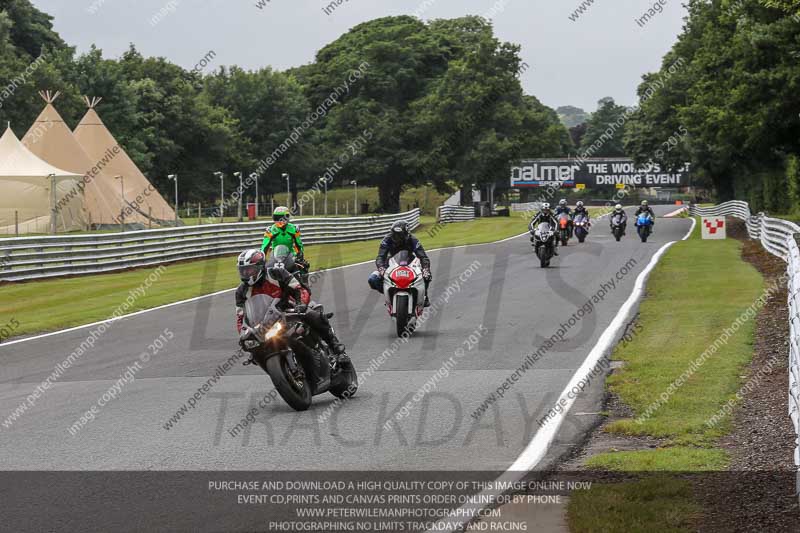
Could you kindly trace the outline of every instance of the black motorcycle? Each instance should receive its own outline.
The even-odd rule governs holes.
[[[621,214],[616,214],[612,214],[612,219],[611,223],[612,233],[618,243],[624,234],[623,217]]]
[[[549,267],[551,259],[554,255],[556,243],[556,230],[547,222],[542,222],[536,227],[533,226],[533,221],[529,226],[529,230],[531,234],[531,241],[537,256],[540,260],[540,265],[543,269]]]
[[[311,405],[313,396],[329,392],[338,398],[344,399],[354,396],[358,387],[357,374],[351,363],[341,368],[331,349],[305,320],[305,306],[290,307],[283,300],[260,294],[247,299],[245,310],[245,319],[240,340],[241,347],[251,354],[251,361],[261,367],[270,377],[276,389],[287,404],[297,411],[307,410]],[[321,307],[315,310],[322,312]]]

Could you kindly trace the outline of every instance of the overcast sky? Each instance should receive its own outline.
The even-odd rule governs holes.
[[[664,10],[641,26],[637,21],[658,1],[628,0],[596,0],[574,22],[570,17],[584,0],[345,0],[328,15],[323,10],[330,0],[32,0],[38,8],[54,16],[55,28],[67,42],[82,52],[94,43],[109,57],[118,57],[132,42],[143,55],[163,56],[191,70],[210,49],[218,54],[207,70],[223,64],[254,68],[266,66],[282,69],[312,62],[315,52],[358,23],[387,15],[412,14],[421,10],[423,19],[459,17],[469,13],[492,18],[498,38],[522,45],[522,58],[531,66],[522,79],[525,90],[550,106],[575,105],[591,112],[601,97],[612,96],[620,104],[631,105],[636,102],[636,88],[643,73],[659,69],[661,57],[669,50],[681,28],[685,11],[679,0],[661,0]],[[255,5],[263,2],[263,10]]]

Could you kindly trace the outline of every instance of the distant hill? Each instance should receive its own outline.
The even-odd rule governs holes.
[[[583,109],[573,106],[560,106],[556,111],[561,121],[568,129],[578,125],[585,123],[590,119],[592,113],[586,113]]]

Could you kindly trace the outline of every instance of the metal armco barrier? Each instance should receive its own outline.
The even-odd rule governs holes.
[[[441,223],[445,223],[474,220],[475,218],[475,208],[463,206],[445,205],[437,208],[437,221]]]
[[[800,248],[797,243],[800,236],[800,226],[789,221],[767,217],[765,214],[751,215],[748,203],[741,201],[731,201],[712,207],[690,207],[690,214],[700,216],[732,216],[745,220],[750,238],[760,240],[764,248],[772,254],[779,257],[787,263],[789,320],[790,324],[789,345],[789,414],[793,422],[796,434],[796,444],[794,459],[797,470],[797,492],[800,496]]]
[[[178,261],[236,254],[249,247],[260,247],[265,227],[272,223],[266,221],[256,222],[220,224],[105,234],[88,234],[41,237],[27,237],[0,239],[0,281],[17,281],[118,271],[131,268],[157,265]],[[369,217],[297,219],[293,221],[301,228],[303,242],[307,245],[349,242],[382,238],[396,220],[406,220],[413,230],[419,225],[420,209],[415,209],[404,213]]]

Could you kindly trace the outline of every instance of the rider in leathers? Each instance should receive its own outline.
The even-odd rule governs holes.
[[[649,214],[652,220],[651,227],[651,233],[654,229],[655,221],[655,214],[653,210],[649,205],[647,200],[643,200],[638,208],[634,214],[634,219],[638,221],[639,215],[645,213]]]
[[[390,258],[404,249],[419,259],[422,267],[422,273],[425,284],[425,293],[424,306],[429,308],[430,304],[428,293],[428,289],[432,279],[430,260],[421,243],[414,235],[409,232],[407,223],[403,221],[397,221],[393,225],[389,234],[381,242],[376,262],[377,270],[372,273],[368,280],[370,287],[383,294],[383,280]]]
[[[573,221],[578,215],[582,215],[587,223],[590,223],[590,218],[589,213],[581,200],[576,203],[576,207],[573,213]]]
[[[246,300],[253,295],[263,294],[296,305],[299,311],[305,313],[305,322],[316,331],[332,350],[337,357],[340,364],[348,364],[350,360],[346,353],[345,347],[338,338],[326,315],[319,306],[312,302],[310,292],[281,264],[276,264],[274,258],[267,265],[265,253],[257,249],[243,251],[238,260],[238,266],[241,282],[235,293],[237,331],[241,333],[244,317]]]
[[[545,222],[549,223],[554,230],[558,227],[558,223],[550,207],[550,203],[543,203],[539,212],[534,217],[529,225],[531,227],[536,228],[540,223]],[[558,239],[554,239],[554,255],[558,256]],[[531,242],[535,242],[535,238],[531,235]]]
[[[613,220],[616,215],[618,215],[621,217],[620,222],[623,229],[623,235],[627,234],[626,233],[627,223],[628,217],[621,204],[616,204],[614,210],[609,217],[609,221],[610,227],[613,231]]]
[[[567,204],[566,199],[561,199],[558,205],[555,210],[554,215],[557,221],[560,214],[564,213],[568,215],[568,227],[570,238],[572,237],[573,233],[573,227],[572,223],[574,214]]]

